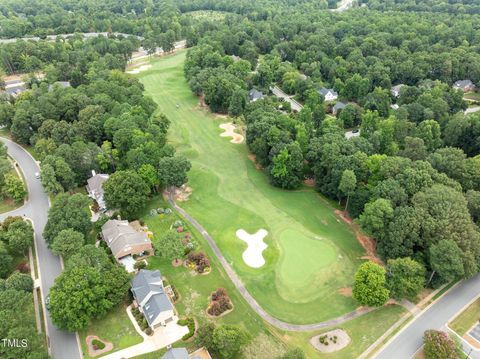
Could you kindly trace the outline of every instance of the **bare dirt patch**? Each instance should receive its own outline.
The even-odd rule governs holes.
[[[250,154],[246,157],[248,157],[248,159],[254,163],[256,169],[258,170],[262,170],[263,168],[260,164],[256,162],[256,156],[254,154]]]
[[[315,181],[314,179],[307,179],[303,181],[304,184],[309,187],[315,187],[316,182]]]
[[[363,259],[367,259],[372,261],[383,266],[383,262],[377,257],[376,252],[376,243],[374,239],[362,233],[360,227],[356,224],[353,221],[345,212],[339,210],[335,210],[335,214],[346,223],[351,227],[355,234],[357,240],[366,251],[366,255],[361,257]]]
[[[315,349],[321,352],[326,353],[330,353],[338,351],[344,348],[351,342],[351,338],[349,336],[344,330],[340,329],[337,329],[312,337],[309,342]],[[324,342],[329,344],[324,344],[319,340],[323,338]]]
[[[463,338],[464,339],[471,345],[475,348],[478,349],[480,349],[480,343],[472,337],[468,334],[468,333],[464,335]]]
[[[91,335],[87,336],[86,341],[88,349],[88,353],[90,357],[95,357],[110,351],[113,349],[113,344],[109,342],[105,341],[94,335]],[[103,349],[99,350],[94,349],[92,343],[93,340],[97,340],[102,342],[106,345]]]
[[[173,260],[171,264],[172,264],[173,267],[178,267],[183,265],[183,260],[179,259],[177,260]]]
[[[339,294],[345,297],[352,297],[352,287],[343,287],[338,290]]]
[[[243,143],[244,139],[244,136],[240,134],[235,132],[236,127],[233,123],[229,122],[231,123],[226,123],[220,124],[220,128],[224,130],[226,132],[221,133],[220,136],[223,137],[232,137],[232,139],[230,142],[234,144],[238,144]]]
[[[187,201],[192,193],[192,188],[185,184],[180,187],[175,189],[174,197],[176,201],[183,202]]]

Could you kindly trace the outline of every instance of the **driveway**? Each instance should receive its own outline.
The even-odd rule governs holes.
[[[102,359],[116,359],[129,358],[159,350],[168,346],[182,339],[189,331],[187,326],[181,326],[177,325],[178,317],[172,322],[168,323],[165,327],[160,327],[155,329],[153,335],[149,336],[142,331],[138,325],[131,312],[131,308],[130,305],[127,309],[127,313],[135,329],[143,338],[143,342],[104,356],[98,357]]]
[[[4,220],[7,216],[25,216],[31,219],[33,222],[35,233],[35,244],[38,262],[39,276],[41,284],[41,292],[43,309],[46,316],[47,337],[49,348],[54,359],[77,359],[81,358],[80,352],[75,333],[69,333],[59,330],[52,324],[48,311],[44,309],[45,297],[57,276],[62,272],[62,268],[60,258],[52,253],[48,248],[43,237],[43,230],[48,218],[49,200],[43,189],[40,180],[36,179],[34,173],[40,171],[39,166],[33,158],[24,148],[10,140],[2,138],[0,139],[7,145],[8,153],[18,164],[22,171],[26,181],[28,189],[28,200],[25,205],[11,212],[0,214],[0,220]]]
[[[428,308],[391,340],[386,345],[375,357],[377,359],[407,359],[412,357],[423,344],[423,333],[429,329],[441,329],[445,327],[446,323],[466,305],[480,294],[480,274],[472,278],[463,281],[453,288],[445,295]]]
[[[290,96],[285,93],[279,88],[275,86],[271,88],[272,93],[278,98],[290,103],[292,111],[300,112],[303,107],[302,105],[295,100]]]

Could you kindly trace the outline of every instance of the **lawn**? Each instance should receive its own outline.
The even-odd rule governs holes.
[[[391,305],[379,309],[355,319],[341,325],[314,332],[293,333],[277,331],[279,336],[287,343],[293,346],[300,346],[304,350],[307,357],[312,358],[346,359],[355,358],[365,351],[374,341],[387,331],[400,317],[406,313],[405,309],[397,305]],[[317,351],[310,345],[306,343],[314,336],[337,328],[345,330],[351,338],[351,343],[343,349],[337,352],[327,354],[323,354]]]
[[[295,191],[285,191],[271,186],[265,174],[257,169],[248,158],[248,151],[246,145],[235,145],[218,135],[223,132],[218,126],[226,119],[221,119],[198,107],[198,98],[192,94],[183,76],[183,64],[186,52],[182,51],[174,55],[153,60],[151,69],[138,75],[146,90],[159,105],[160,109],[172,122],[169,134],[170,142],[192,161],[193,167],[189,176],[189,185],[194,189],[190,199],[181,205],[206,228],[216,241],[227,259],[242,279],[251,293],[264,308],[275,317],[293,323],[312,323],[335,317],[355,309],[356,305],[353,299],[339,295],[339,288],[351,286],[354,273],[363,251],[349,228],[336,217],[330,203],[308,186]],[[269,233],[265,240],[268,248],[264,253],[266,264],[258,269],[249,268],[243,261],[242,254],[247,245],[236,237],[235,232],[242,228],[251,234],[264,227]]]
[[[206,275],[195,275],[188,269],[183,266],[173,267],[171,261],[154,256],[148,258],[148,269],[154,270],[159,269],[164,277],[166,277],[169,283],[175,286],[180,296],[180,300],[174,305],[181,316],[194,316],[200,325],[212,320],[217,324],[230,324],[241,325],[254,336],[262,332],[267,332],[262,320],[253,312],[235,288],[211,250],[201,235],[174,212],[169,215],[159,215],[151,216],[149,213],[151,208],[171,208],[163,199],[157,197],[150,201],[141,218],[153,233],[155,238],[170,228],[172,223],[179,219],[185,223],[185,232],[190,232],[197,245],[195,251],[201,251],[205,252],[212,265],[212,271]],[[234,310],[227,315],[214,319],[207,317],[206,311],[209,302],[208,298],[211,293],[220,286],[226,289],[234,305]]]
[[[468,99],[476,101],[480,101],[480,93],[472,92],[470,93],[466,93],[464,96],[465,99]]]
[[[449,323],[449,327],[456,332],[461,336],[465,335],[470,328],[476,323],[480,320],[480,298],[475,301],[469,306],[459,315],[451,322]]]
[[[199,10],[197,11],[193,11],[187,12],[184,14],[190,16],[193,18],[199,20],[207,19],[213,21],[223,21],[228,14],[233,14],[229,12],[228,12],[209,10]]]
[[[118,350],[123,349],[142,342],[142,338],[135,330],[126,312],[126,308],[124,304],[121,304],[110,311],[103,319],[94,320],[87,330],[79,331],[81,346],[84,358],[92,358],[88,355],[88,351],[86,343],[86,337],[89,335],[96,335],[101,339],[110,342],[114,345],[114,349],[110,353]]]

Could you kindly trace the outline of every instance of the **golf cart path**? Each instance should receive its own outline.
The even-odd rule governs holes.
[[[272,316],[266,312],[247,290],[245,286],[221,252],[215,241],[205,229],[191,216],[183,209],[177,205],[173,197],[172,191],[168,191],[167,199],[174,209],[179,213],[198,231],[199,231],[208,243],[236,288],[254,311],[264,320],[278,329],[297,332],[317,330],[340,324],[365,314],[374,310],[374,308],[362,308],[345,314],[336,318],[321,322],[309,324],[291,324],[280,320]]]

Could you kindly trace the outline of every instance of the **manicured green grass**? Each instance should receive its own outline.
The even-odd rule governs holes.
[[[289,332],[278,332],[278,335],[287,343],[293,346],[298,346],[302,348],[308,358],[322,358],[345,359],[356,358],[368,348],[379,337],[405,313],[407,312],[403,307],[396,305],[391,306],[386,306],[341,325],[314,332],[291,333]],[[351,338],[351,343],[343,349],[337,352],[327,354],[323,354],[315,350],[308,342],[312,337],[336,328],[345,330]]]
[[[103,318],[93,321],[89,328],[79,332],[81,347],[84,357],[89,359],[88,350],[86,343],[86,337],[89,335],[96,335],[102,340],[107,341],[112,343],[114,347],[109,353],[135,345],[143,341],[142,337],[137,333],[126,312],[126,308],[124,304],[121,304],[112,310]]]
[[[278,318],[293,323],[310,323],[332,318],[352,310],[357,306],[354,300],[340,295],[338,289],[352,285],[353,275],[363,251],[349,228],[335,216],[329,203],[311,188],[304,187],[296,191],[285,191],[271,186],[265,174],[257,169],[247,157],[248,151],[246,145],[236,145],[229,143],[229,139],[220,137],[219,118],[198,107],[198,100],[191,92],[183,75],[183,65],[186,51],[170,56],[153,60],[151,69],[138,75],[146,90],[159,105],[160,109],[172,122],[169,134],[171,143],[192,161],[193,167],[189,176],[189,184],[193,189],[193,195],[182,206],[206,228],[216,241],[227,259],[242,279],[251,293],[268,312]],[[244,263],[241,256],[246,247],[245,243],[236,237],[235,232],[241,228],[252,233],[263,227],[270,233],[265,240],[269,248],[264,252],[266,265],[259,269],[252,269]]]
[[[449,327],[459,334],[461,336],[465,335],[470,328],[476,323],[480,320],[480,299],[478,299],[469,306],[458,316],[451,322],[449,323]]]
[[[148,269],[159,269],[167,279],[169,283],[175,286],[179,293],[181,299],[174,305],[181,316],[194,316],[200,325],[212,321],[217,324],[233,324],[242,326],[254,336],[261,332],[268,333],[260,318],[254,313],[235,288],[211,250],[201,235],[174,212],[169,215],[149,215],[150,208],[171,208],[163,199],[156,197],[150,202],[141,218],[154,234],[154,238],[168,230],[173,222],[179,219],[184,222],[185,233],[189,232],[197,245],[195,251],[201,251],[205,252],[212,265],[212,271],[206,275],[196,275],[191,271],[183,266],[173,267],[171,261],[154,256],[148,258]],[[235,308],[231,313],[219,318],[212,318],[207,316],[206,312],[209,302],[208,298],[213,291],[220,287],[226,288]]]
[[[199,10],[197,11],[193,11],[185,13],[186,15],[190,16],[195,19],[207,19],[213,21],[218,21],[222,20],[223,21],[227,15],[232,13],[227,12],[210,10]]]

